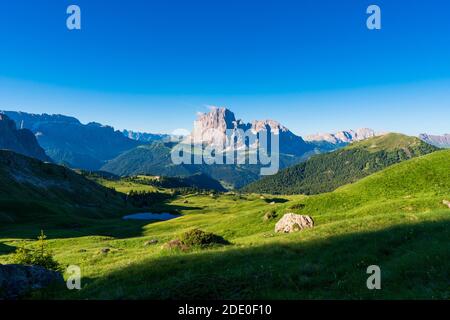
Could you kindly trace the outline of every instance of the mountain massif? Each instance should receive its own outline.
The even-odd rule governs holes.
[[[189,138],[196,144],[204,144],[212,146],[219,145],[224,145],[226,150],[232,147],[237,150],[249,147],[250,144],[257,143],[258,139],[257,134],[264,132],[269,138],[271,133],[279,138],[279,154],[287,154],[299,157],[303,157],[307,154],[314,152],[315,144],[305,142],[301,137],[294,134],[290,130],[274,120],[256,120],[250,123],[246,123],[241,120],[236,118],[233,112],[225,108],[211,107],[209,112],[199,114],[197,119],[194,123],[194,128]],[[249,141],[248,136],[255,135],[255,141]]]
[[[321,151],[314,143],[306,142],[300,137],[293,134],[290,130],[273,120],[264,120],[247,123],[237,119],[233,112],[225,108],[212,107],[210,112],[200,114],[195,122],[192,133],[180,143],[223,148],[225,152],[233,145],[234,150],[241,150],[250,146],[250,142],[255,144],[257,140],[251,142],[247,139],[249,134],[266,133],[269,138],[272,133],[279,138],[279,159],[281,168],[285,168],[304,160]],[[106,163],[101,169],[121,176],[143,174],[174,176],[187,176],[199,173],[204,173],[221,182],[228,188],[239,188],[258,179],[262,165],[246,164],[192,164],[186,163],[177,165],[173,164],[170,153],[174,144],[158,141],[150,145],[140,146],[124,153]]]
[[[17,129],[14,121],[10,119],[7,115],[0,113],[0,149],[5,149],[9,150],[28,156],[44,161],[51,161],[49,157],[45,153],[38,143],[33,133],[26,129]]]
[[[417,138],[393,133],[388,134],[353,143],[341,149],[332,152],[314,156],[306,161],[281,171],[275,175],[266,177],[243,188],[245,192],[280,194],[314,194],[332,191],[338,187],[353,182],[396,163],[415,157],[427,154],[437,150],[437,148],[426,143]]]
[[[29,129],[36,137],[40,145],[54,162],[67,165],[73,168],[79,168],[89,170],[98,170],[106,161],[116,157],[123,152],[131,149],[141,144],[141,142],[127,138],[119,131],[115,131],[112,127],[93,122],[86,124],[82,124],[78,119],[62,115],[34,114],[24,113],[26,112],[4,111],[3,113],[16,122],[17,127]]]

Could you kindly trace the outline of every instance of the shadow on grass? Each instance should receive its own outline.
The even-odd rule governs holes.
[[[450,220],[436,222],[428,222],[396,226],[376,232],[350,234],[331,237],[315,241],[301,241],[302,233],[288,236],[283,235],[272,240],[287,240],[282,243],[276,243],[244,248],[233,247],[196,252],[165,255],[130,266],[97,279],[83,279],[83,289],[75,293],[66,291],[57,293],[58,297],[78,299],[280,299],[449,299],[450,255]],[[366,281],[369,276],[366,272],[369,265],[380,265],[382,290],[367,290]]]
[[[81,237],[88,236],[106,236],[120,239],[125,238],[143,236],[143,229],[146,225],[159,221],[138,221],[122,220],[121,216],[134,213],[142,213],[147,212],[160,213],[164,212],[178,214],[183,211],[194,210],[198,210],[198,207],[193,207],[165,204],[158,204],[148,208],[136,208],[130,211],[123,211],[123,214],[116,214],[117,218],[87,218],[83,216],[78,217],[73,215],[61,214],[59,217],[56,213],[54,216],[49,215],[42,219],[32,221],[28,223],[22,222],[4,224],[0,225],[0,239],[10,238],[19,239],[35,239],[39,234],[42,229],[49,239],[55,239]]]
[[[16,250],[16,247],[5,244],[1,242],[0,243],[0,255],[10,254]]]

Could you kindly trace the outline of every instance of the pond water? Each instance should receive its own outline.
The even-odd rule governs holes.
[[[169,220],[180,217],[181,215],[172,214],[168,213],[153,213],[147,212],[149,213],[140,213],[128,215],[125,216],[121,219],[128,220],[153,220],[164,221]]]

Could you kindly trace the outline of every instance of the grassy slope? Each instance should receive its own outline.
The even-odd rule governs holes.
[[[421,141],[418,138],[392,133],[354,143],[342,149],[333,152],[315,156],[307,161],[281,171],[275,175],[266,177],[243,188],[244,192],[251,192],[281,194],[315,194],[332,191],[338,187],[358,180],[393,164],[432,152],[438,149]]]
[[[111,220],[79,231],[47,230],[51,246],[60,262],[67,264],[80,264],[83,272],[83,290],[76,292],[63,290],[47,297],[84,298],[265,298],[450,298],[449,290],[450,250],[448,242],[450,230],[450,210],[441,205],[442,199],[450,199],[450,151],[441,151],[398,164],[351,185],[345,186],[331,193],[308,197],[304,196],[283,197],[287,201],[269,205],[272,199],[255,196],[224,195],[212,201],[210,196],[189,196],[178,199],[170,205],[178,207],[184,214],[182,218],[152,224]],[[229,246],[181,253],[162,250],[160,244],[193,227],[197,227],[220,234],[233,243]],[[262,217],[268,210],[275,210],[280,214],[293,211],[312,215],[316,223],[316,228],[289,235],[273,234],[274,222],[263,222]],[[19,238],[27,238],[39,231],[33,226],[21,226],[19,230],[0,228],[0,262],[8,261],[11,250],[21,242]],[[372,264],[380,265],[382,272],[382,291],[369,291],[366,287],[366,267]],[[144,241],[157,238],[161,243],[154,246],[144,246]],[[105,255],[99,252],[102,247],[111,247],[111,252]]]

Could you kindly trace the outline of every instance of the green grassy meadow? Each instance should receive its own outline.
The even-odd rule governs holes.
[[[82,272],[82,290],[70,291],[64,288],[54,288],[36,293],[30,298],[71,299],[408,299],[450,299],[450,209],[442,204],[443,199],[450,200],[450,151],[446,150],[413,159],[392,166],[352,184],[346,185],[332,192],[311,196],[296,195],[284,196],[227,193],[214,196],[203,194],[180,195],[164,204],[160,210],[175,210],[183,215],[179,218],[162,222],[124,221],[119,218],[97,219],[81,218],[78,226],[53,225],[49,222],[0,226],[0,263],[8,263],[16,247],[30,245],[43,226],[56,260],[65,265],[80,265]],[[194,227],[217,234],[229,241],[230,245],[216,245],[209,248],[192,248],[187,251],[164,249],[163,244]],[[288,212],[311,215],[315,222],[315,228],[291,234],[275,234],[274,229],[276,221]],[[382,290],[368,290],[366,286],[366,268],[371,264],[379,265],[382,273]],[[123,193],[149,187],[119,180],[100,182]],[[278,217],[271,221],[263,221],[264,213],[275,210]],[[157,239],[157,244],[145,245],[146,241]],[[107,254],[100,252],[104,247],[111,249]]]

